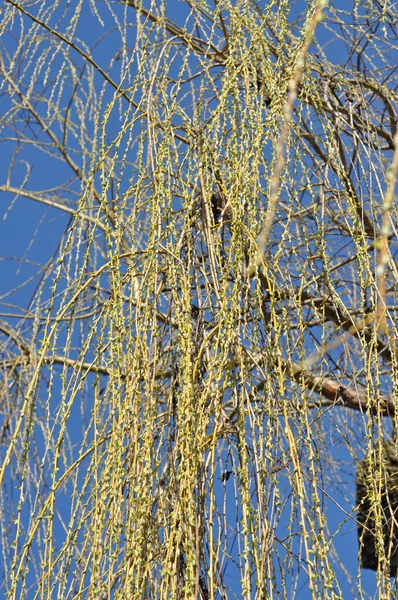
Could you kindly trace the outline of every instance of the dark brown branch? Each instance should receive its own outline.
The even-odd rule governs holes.
[[[391,397],[370,398],[366,394],[342,385],[338,382],[329,378],[315,375],[308,370],[297,365],[291,366],[287,364],[285,366],[285,373],[307,389],[316,392],[320,394],[330,401],[329,405],[339,405],[365,413],[369,411],[371,415],[394,416],[396,405],[395,401]]]

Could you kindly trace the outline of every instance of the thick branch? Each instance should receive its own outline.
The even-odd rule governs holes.
[[[340,383],[329,378],[315,375],[308,370],[296,365],[291,366],[286,364],[286,374],[291,377],[310,391],[314,391],[320,394],[330,401],[327,405],[341,405],[364,413],[369,411],[373,415],[394,416],[396,405],[393,398],[387,397],[380,398],[370,397],[365,393],[360,393],[356,389],[341,385]],[[325,407],[325,402],[321,404]]]

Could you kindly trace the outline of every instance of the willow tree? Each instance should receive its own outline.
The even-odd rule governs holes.
[[[398,167],[396,30],[397,16],[393,2],[377,0],[359,2],[223,0],[80,2],[9,0],[3,5],[1,27],[1,174],[3,269],[1,288],[1,592],[4,598],[347,598],[350,593],[363,599],[375,585],[380,598],[391,597],[396,569],[395,509],[390,483],[395,481],[394,409],[398,398],[396,216],[394,185]],[[360,566],[373,568],[373,583]]]

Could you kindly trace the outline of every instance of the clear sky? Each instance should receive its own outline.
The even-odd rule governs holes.
[[[52,276],[48,277],[47,266],[57,254],[59,246],[64,243],[71,216],[64,211],[27,198],[0,191],[0,319],[4,322],[13,324],[25,314],[29,316],[32,300],[43,281],[42,300],[49,300]],[[337,486],[325,484],[325,490],[330,497],[324,496],[330,533],[336,532],[333,542],[349,573],[355,576],[358,571],[358,545],[355,521],[351,518],[355,491],[355,463],[341,441],[345,432],[341,432],[342,437],[338,441],[336,430],[331,427],[329,444],[336,444],[335,461],[341,463],[341,471],[352,496],[346,497],[346,489],[340,492]],[[55,156],[51,156],[31,146],[20,149],[10,177],[9,164],[17,143],[8,129],[2,132],[0,171],[0,185],[19,186],[25,178],[28,190],[50,190],[73,178],[73,174]],[[115,24],[111,11],[123,22],[124,6],[116,3],[107,7],[105,3],[84,1],[77,28],[73,36],[74,43],[85,50],[106,71],[120,48],[121,34]],[[318,42],[325,45],[329,59],[337,63],[344,62],[346,58],[345,40],[333,40],[333,33],[322,23],[317,32]],[[187,5],[179,0],[167,0],[167,17],[182,27],[189,12]],[[369,597],[373,597],[376,589],[376,576],[373,572],[361,571],[362,585]],[[78,443],[82,425],[78,409],[69,423],[71,437]],[[347,583],[344,573],[340,573],[339,582],[345,599],[358,598],[357,591]],[[297,598],[311,598],[306,584],[305,574],[297,582]],[[67,195],[71,207],[79,195],[79,184],[69,182]],[[226,496],[233,496],[233,476],[224,484],[217,480],[220,491],[226,490]],[[18,29],[22,26],[15,24],[15,36],[7,36],[8,51],[12,52],[16,45]],[[29,318],[21,323],[20,331],[28,341],[32,324]],[[1,95],[0,100],[0,113],[13,109],[7,95]],[[78,68],[83,65],[82,58],[69,46],[68,51]],[[236,468],[225,451],[225,463],[220,467],[219,477],[225,469]],[[297,2],[291,13],[292,19],[308,4],[303,0]],[[77,162],[81,161],[78,132],[74,143]],[[54,65],[61,64],[64,45],[60,40],[60,53],[54,60]],[[117,131],[120,122],[116,120],[109,126],[109,134]],[[110,73],[117,74],[118,64],[117,60],[110,66]],[[35,138],[37,128],[34,123],[30,123],[31,137]],[[65,493],[65,517],[70,509],[69,499]],[[107,96],[111,98],[113,90],[106,89],[103,101],[105,107]],[[236,574],[231,573],[230,585],[233,590]],[[26,26],[31,24],[28,17],[22,17],[22,23]],[[334,5],[344,8],[348,3],[340,1]],[[283,518],[278,533],[283,538]],[[132,27],[129,32],[133,39],[137,32]],[[238,550],[236,544],[231,549],[233,556]],[[87,122],[88,135],[93,123]],[[53,80],[46,86],[49,94]],[[132,8],[131,13],[131,21],[136,21]],[[61,29],[67,35],[64,22]],[[228,510],[233,511],[234,500]],[[58,11],[60,15],[64,8],[60,7]],[[58,392],[56,385],[52,392]],[[57,19],[52,19],[53,26]]]

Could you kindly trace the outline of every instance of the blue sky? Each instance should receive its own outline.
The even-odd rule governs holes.
[[[71,216],[63,211],[23,197],[17,197],[9,193],[1,192],[0,213],[0,318],[13,325],[26,313],[27,319],[21,321],[20,332],[29,339],[32,322],[29,318],[32,300],[42,284],[42,302],[48,301],[55,271],[49,271],[47,265],[54,265],[60,244],[64,243]],[[332,453],[336,461],[344,465],[343,480],[346,476],[347,489],[351,491],[351,498],[347,498],[344,491],[339,492],[338,485],[324,490],[334,498],[333,502],[325,498],[330,532],[339,531],[334,540],[335,547],[349,573],[355,576],[358,570],[358,546],[355,522],[346,516],[352,512],[355,483],[354,461],[344,446],[344,431],[339,435],[331,424],[329,443],[336,448]],[[73,174],[57,157],[42,153],[28,145],[20,151],[9,183],[16,188],[26,177],[28,190],[51,190],[65,182],[65,199],[73,206],[80,193],[78,181],[71,181]],[[78,46],[84,48],[105,71],[120,49],[120,33],[111,19],[111,12],[105,3],[91,3],[85,0],[73,39]],[[320,44],[326,43],[329,59],[336,63],[345,62],[344,43],[333,41],[333,35],[321,24],[316,34]],[[5,185],[9,172],[9,162],[16,147],[15,140],[10,139],[1,143],[2,156],[7,158],[0,162],[0,185]],[[188,11],[187,5],[179,0],[168,0],[166,15],[180,26],[184,26]],[[69,422],[72,443],[77,447],[82,429],[82,421],[77,402]],[[376,577],[373,572],[361,571],[362,588],[368,597],[374,597],[376,590]],[[349,586],[342,571],[338,576],[344,599],[360,597],[357,590]],[[236,457],[224,451],[217,478],[221,475],[223,469],[237,469]],[[301,575],[297,583],[297,598],[310,598],[305,575]],[[224,485],[217,479],[221,498],[225,489],[227,498],[233,496],[233,475]],[[8,53],[14,51],[20,27],[16,21],[14,28],[15,37],[5,37]],[[112,4],[111,8],[122,22],[125,11],[134,11],[118,4]],[[121,120],[110,121],[107,131],[110,140],[118,131]],[[81,58],[70,46],[67,51],[78,69],[84,64]],[[6,94],[0,97],[0,110],[4,112],[13,108]],[[299,1],[291,12],[291,20],[306,6],[307,2]],[[115,91],[106,89],[102,98],[102,111]],[[237,574],[231,569],[231,589],[238,591]],[[64,46],[60,41],[60,53],[54,60],[54,66],[61,65]],[[70,507],[68,494],[65,493],[64,504],[60,502],[61,514],[63,505],[67,516]],[[72,145],[76,152],[76,162],[80,161],[78,135]],[[118,62],[114,61],[109,72],[117,80]],[[86,125],[88,137],[94,125],[88,121]],[[345,8],[346,2],[333,2],[338,8]],[[232,522],[235,517],[233,500],[230,507]],[[134,38],[136,31],[133,27],[126,30]],[[28,17],[23,17],[22,21],[26,27],[30,24]],[[35,125],[31,124],[31,137],[35,138]],[[55,395],[59,389],[59,383],[52,388]],[[237,544],[233,543],[232,554],[237,552]],[[287,526],[282,517],[280,530]],[[60,5],[58,12],[60,17],[64,9]],[[62,534],[61,518],[57,526]],[[104,83],[97,77],[98,87]],[[74,340],[78,352],[79,339]],[[125,106],[120,100],[120,111]],[[97,19],[96,10],[103,21]],[[132,65],[132,78],[136,65]],[[3,136],[10,136],[9,129]],[[281,472],[280,481],[285,477]],[[51,22],[55,26],[55,16]],[[57,343],[63,340],[62,334]],[[44,449],[39,447],[38,453]]]

